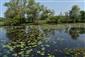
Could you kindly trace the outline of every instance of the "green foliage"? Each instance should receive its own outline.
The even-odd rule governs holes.
[[[14,17],[13,19],[10,18],[5,20],[4,23],[4,25],[11,25],[11,26],[15,25],[19,25],[23,23],[24,23],[25,20],[22,19],[18,17]]]
[[[76,5],[74,5],[71,10],[70,13],[70,17],[75,23],[75,20],[78,20],[80,15],[80,8]]]
[[[47,22],[48,23],[57,23],[59,19],[59,17],[57,16],[50,16],[50,17]]]
[[[9,2],[5,3],[5,6],[8,8],[6,12],[5,11],[5,16],[7,20],[5,21],[5,25],[17,25],[29,23],[37,24],[41,24],[38,22],[42,21],[40,22],[44,21],[48,21],[46,22],[42,22],[45,23],[66,23],[81,22],[85,22],[85,19],[84,21],[85,17],[85,11],[80,11],[80,8],[76,5],[74,5],[70,11],[71,12],[65,12],[65,14],[64,16],[61,12],[60,15],[56,16],[54,15],[54,11],[51,10],[47,8],[42,5],[38,4],[40,3],[35,2],[35,0],[10,0]]]
[[[31,31],[27,33],[27,30],[26,32],[24,27],[17,27],[19,28],[15,27],[11,27],[13,28],[7,28],[7,33],[9,36],[7,37],[11,38],[12,37],[11,41],[12,39],[12,42],[10,42],[6,45],[3,47],[8,49],[7,53],[7,57],[10,53],[10,56],[19,57],[27,57],[25,56],[30,57],[32,57],[35,53],[33,52],[36,52],[37,55],[38,50],[37,50],[38,46],[42,44],[43,40],[43,34],[39,32],[36,28],[28,28],[32,30]],[[44,53],[44,47],[38,49],[41,49],[40,52],[40,53],[43,57]],[[37,51],[33,51],[35,48]],[[8,52],[9,52],[9,53],[8,54]]]
[[[85,49],[80,48],[76,49],[70,49],[66,48],[65,47],[64,52],[66,56],[67,57],[67,56],[78,57],[85,57],[85,52],[84,54]]]
[[[9,23],[13,25],[17,24],[19,22],[24,23],[28,22],[32,22],[33,23],[37,20],[44,19],[45,20],[49,18],[49,15],[53,15],[53,12],[50,10],[46,8],[38,3],[37,3],[33,0],[14,0],[16,1],[12,0],[4,5],[7,6],[8,8],[8,9],[5,13],[5,17],[10,20],[8,20],[9,22]],[[19,21],[22,19],[24,22]],[[23,3],[20,2],[24,1],[23,2]],[[18,19],[19,19],[20,20],[15,20]],[[17,17],[18,15],[18,18]],[[11,21],[11,19],[12,19],[12,20]],[[8,22],[7,21],[7,23],[8,23]],[[12,24],[12,23],[13,23],[14,24]],[[19,23],[19,24],[20,24],[21,23]]]
[[[80,11],[80,16],[82,21],[85,21],[85,11]]]
[[[50,44],[50,43],[47,38],[48,37],[47,34],[51,32],[53,34],[52,30],[54,29],[43,29],[43,30],[46,34],[46,36],[44,37],[45,34],[44,34],[35,26],[36,27],[30,26],[25,27],[27,26],[16,26],[18,27],[14,26],[12,27],[6,27],[7,29],[7,33],[8,37],[12,40],[10,42],[3,46],[3,47],[7,49],[5,52],[5,53],[2,57],[6,56],[9,57],[9,56],[14,57],[33,57],[31,56],[36,57],[46,57],[44,56],[49,57],[56,57],[61,56],[61,54],[64,56],[69,57],[67,56],[74,57],[84,57],[85,55],[85,48],[77,48],[75,49],[71,48],[73,49],[69,48],[57,49],[55,46],[55,45]],[[60,39],[57,41],[62,40],[64,39]],[[80,30],[82,30],[81,28]]]

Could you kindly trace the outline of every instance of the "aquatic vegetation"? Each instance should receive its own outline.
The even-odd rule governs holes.
[[[27,29],[27,27],[16,27],[6,28],[7,30],[7,37],[9,37],[10,41],[5,45],[2,47],[7,50],[6,51],[5,53],[0,53],[2,57],[84,57],[85,55],[85,48],[75,48],[75,46],[72,47],[74,48],[70,48],[72,46],[73,44],[71,46],[69,45],[67,45],[73,43],[72,42],[70,43],[70,41],[67,41],[70,39],[62,37],[67,35],[66,34],[67,33],[61,31],[60,30],[57,32],[57,30],[53,29],[55,30],[51,29],[53,30],[47,29],[48,30],[40,28],[40,31],[39,28],[35,27],[29,27],[29,25]],[[65,33],[65,34],[61,35],[59,33],[58,35],[56,34],[61,32],[61,34],[64,33]],[[65,42],[66,40],[66,44]],[[70,46],[70,47],[67,47],[69,46]]]
[[[22,56],[22,57],[25,56],[26,54],[30,54],[33,51],[32,48],[36,48],[37,46],[42,44],[42,41],[43,39],[42,39],[43,37],[42,37],[43,35],[39,33],[39,31],[35,29],[31,29],[30,33],[25,33],[25,29],[21,29],[20,31],[19,28],[12,28],[12,29],[9,29],[8,34],[9,36],[8,37],[13,37],[11,42],[10,42],[6,46],[3,46],[9,49],[8,51],[9,51],[10,53],[13,53],[13,55],[12,56]],[[44,50],[44,48],[41,49]],[[25,55],[24,55],[25,52]],[[43,53],[42,54],[43,55]],[[23,54],[23,55],[22,55]]]
[[[66,48],[65,50],[64,48],[64,52],[66,56],[79,57],[85,57],[85,48],[81,48],[73,49]]]
[[[6,56],[7,54],[7,57],[10,53],[11,56],[18,57],[19,56],[20,57],[24,57],[22,56],[26,57],[29,56],[30,57],[34,56],[37,57],[38,55],[43,56],[47,55],[46,54],[46,50],[45,52],[46,47],[43,46],[42,48],[43,43],[42,45],[38,45],[35,43],[36,44],[28,43],[30,45],[26,45],[26,42],[12,42],[8,44],[3,47],[8,49]],[[47,56],[50,57],[55,57],[49,53],[48,54]],[[47,44],[47,46],[48,46],[48,45]]]

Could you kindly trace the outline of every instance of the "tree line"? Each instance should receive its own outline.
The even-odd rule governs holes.
[[[59,13],[61,14],[57,16],[53,16],[51,20],[50,21],[51,23],[52,19],[56,24],[56,22],[59,23],[78,23],[76,22],[81,23],[85,23],[85,11],[84,10],[80,10],[79,6],[77,5],[73,5],[71,11],[70,9],[67,13],[66,11],[65,14]]]
[[[5,15],[5,20],[4,21],[5,23],[3,24],[8,25],[16,25],[29,23],[38,24],[39,22],[42,23],[72,23],[81,22],[85,22],[85,11],[84,10],[80,10],[79,6],[75,5],[74,5],[70,11],[66,12],[64,13],[66,14],[55,15],[54,11],[49,9],[43,5],[41,5],[34,0],[10,0],[9,2],[5,3],[5,5],[8,9],[6,11],[4,15]]]

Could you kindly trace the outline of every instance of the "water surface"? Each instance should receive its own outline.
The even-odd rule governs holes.
[[[41,27],[40,26],[35,28],[36,27],[24,26],[21,26],[17,27],[1,27],[0,30],[0,56],[2,56],[2,57],[6,55],[6,56],[10,57],[14,57],[18,56],[19,57],[24,57],[22,56],[27,57],[25,56],[29,57],[27,56],[33,57],[43,57],[54,56],[63,57],[67,56],[68,57],[72,55],[70,55],[68,56],[64,54],[64,49],[81,49],[79,48],[85,49],[85,28],[74,28],[58,29],[51,29],[47,28],[49,29],[44,29]],[[7,47],[11,46],[10,47],[10,49],[5,48],[3,46],[8,44],[9,41],[10,45],[8,46]],[[31,52],[27,55],[26,53],[26,50],[28,50],[28,52]],[[23,55],[18,54],[18,53],[22,52],[23,51],[23,53],[22,53]],[[5,49],[6,50],[10,52],[6,53],[5,53]],[[9,51],[11,49],[14,48],[12,51]],[[80,55],[78,56],[82,56],[84,55]],[[22,50],[20,50],[21,48]],[[18,55],[16,55],[17,53]]]

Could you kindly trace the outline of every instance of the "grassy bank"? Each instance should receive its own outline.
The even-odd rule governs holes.
[[[4,22],[0,22],[0,26],[3,26],[4,24]]]
[[[37,26],[35,27],[40,26],[44,28],[60,28],[73,27],[85,27],[85,23],[66,23],[62,24],[48,24],[36,25],[26,25],[29,26]]]
[[[28,23],[28,24],[16,25],[17,26],[24,26],[22,25],[31,26],[41,26],[50,27],[48,26],[53,27],[61,27],[70,26],[81,27],[85,27],[85,23],[67,23],[55,24],[36,24]],[[0,25],[3,25],[4,23],[5,22],[0,22]]]

